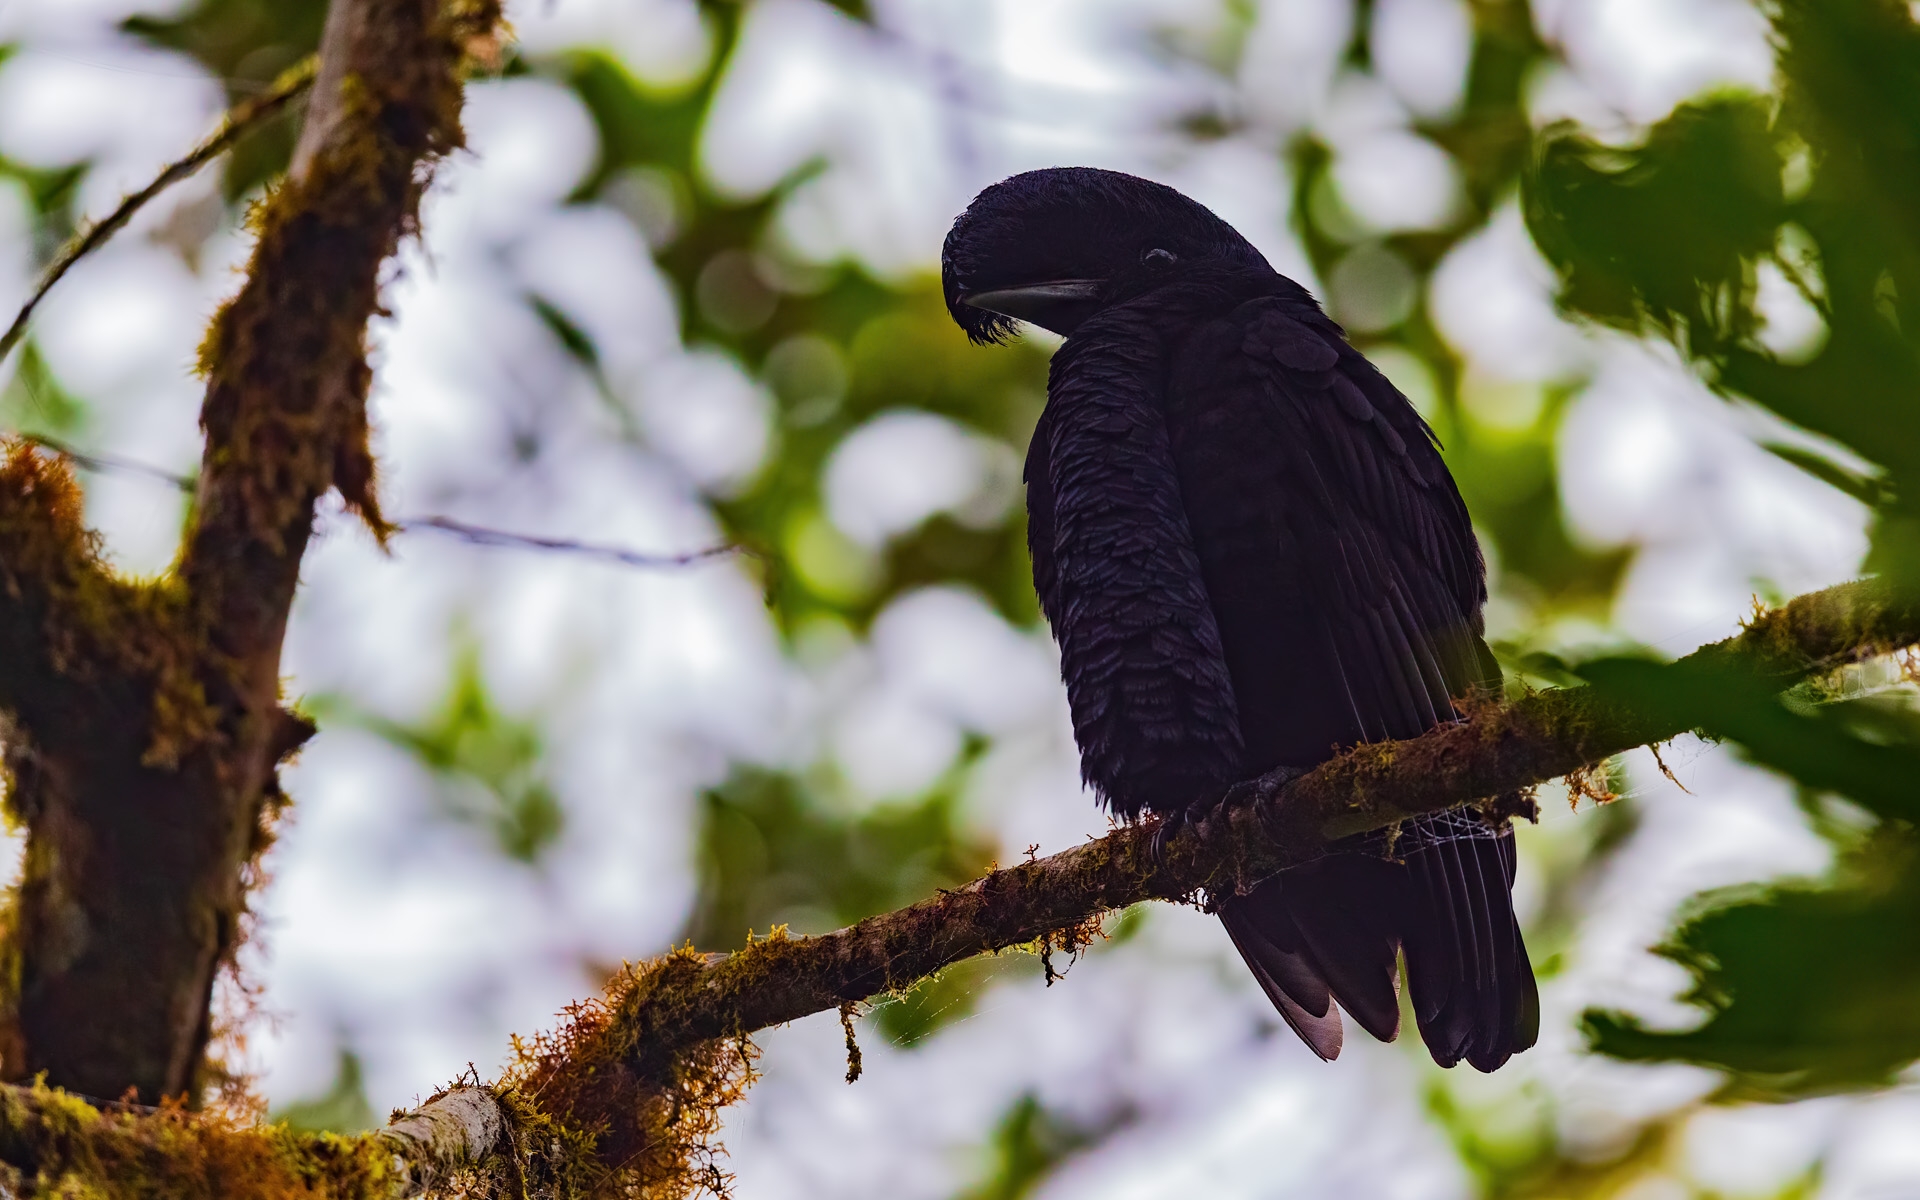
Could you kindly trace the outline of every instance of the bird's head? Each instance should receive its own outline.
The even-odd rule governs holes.
[[[1272,271],[1258,251],[1212,211],[1165,185],[1114,171],[1074,167],[1043,169],[1016,175],[984,189],[955,221],[943,248],[943,283],[949,312],[975,343],[998,342],[1010,336],[1016,318],[1066,336],[1103,307],[1207,266]]]

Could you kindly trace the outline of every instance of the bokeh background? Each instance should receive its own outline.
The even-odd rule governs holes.
[[[1056,658],[1029,585],[1019,471],[1054,341],[970,348],[940,306],[936,255],[950,220],[985,183],[1039,165],[1094,164],[1163,179],[1211,206],[1323,300],[1436,427],[1477,522],[1493,580],[1488,624],[1515,685],[1566,682],[1568,665],[1630,647],[1668,658],[1733,632],[1750,608],[1857,575],[1887,501],[1872,439],[1773,401],[1738,364],[1836,362],[1844,327],[1808,264],[1817,220],[1783,213],[1807,194],[1815,121],[1785,133],[1770,13],[1743,0],[913,0],[832,5],[814,0],[528,0],[508,6],[517,38],[502,73],[470,88],[468,151],[443,164],[374,332],[376,437],[385,510],[666,556],[733,542],[748,552],[647,569],[584,554],[482,546],[418,527],[384,551],[336,511],[308,559],[287,652],[288,687],[323,726],[288,777],[292,809],[230,1008],[256,1010],[232,1041],[279,1116],[308,1127],[367,1128],[469,1067],[495,1072],[512,1033],[539,1030],[616,966],[683,941],[725,950],[774,924],[816,933],[1107,829],[1078,776]],[[1324,1066],[1282,1028],[1213,919],[1170,905],[1131,910],[1054,985],[1021,953],[966,964],[861,1019],[866,1075],[850,1087],[832,1013],[761,1035],[763,1078],[725,1127],[739,1197],[823,1197],[1894,1197],[1920,1194],[1920,1102],[1904,1041],[1843,1078],[1724,1072],[1621,1034],[1701,1025],[1684,962],[1651,953],[1710,889],[1825,877],[1857,850],[1870,819],[1725,747],[1686,738],[1619,763],[1605,807],[1546,790],[1540,824],[1522,829],[1518,903],[1542,982],[1542,1043],[1493,1077],[1434,1069],[1418,1045],[1357,1041]],[[172,557],[199,451],[193,349],[245,256],[244,209],[286,160],[292,123],[273,126],[155,205],[58,288],[0,374],[0,429],[48,436],[123,465],[86,474],[88,512],[122,570],[161,572]],[[0,1],[0,308],[9,312],[60,244],[313,49],[324,11],[319,0]],[[1642,210],[1605,189],[1662,163],[1705,164]],[[1893,329],[1920,296],[1904,258],[1869,282]],[[1686,274],[1672,297],[1645,283],[1649,263]]]

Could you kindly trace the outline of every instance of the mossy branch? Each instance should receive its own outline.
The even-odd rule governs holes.
[[[1520,793],[1633,748],[1678,736],[1706,714],[1649,714],[1618,705],[1594,689],[1571,688],[1475,706],[1460,722],[1413,740],[1361,746],[1296,779],[1251,781],[1245,802],[1200,833],[1189,830],[1173,838],[1158,858],[1150,851],[1157,824],[1128,826],[1064,852],[997,871],[960,888],[821,936],[791,939],[780,929],[730,955],[703,955],[689,947],[618,973],[602,998],[573,1007],[557,1032],[516,1046],[518,1060],[501,1087],[539,1119],[587,1140],[586,1166],[677,1197],[724,1182],[712,1160],[716,1109],[753,1080],[751,1032],[907,988],[966,958],[1019,946],[1075,950],[1096,935],[1105,913],[1144,900],[1188,901],[1201,893],[1221,894],[1324,853],[1329,842],[1415,816]],[[1782,689],[1850,662],[1920,643],[1920,608],[1869,582],[1840,585],[1755,616],[1741,634],[1688,655],[1679,668],[1759,676]]]
[[[405,1196],[418,1195],[434,1184],[485,1162],[491,1156],[513,1157],[512,1116],[493,1090],[480,1086],[463,1086],[450,1089],[415,1111],[399,1114],[387,1127],[372,1136],[391,1150],[401,1181],[394,1194]]]
[[[360,1137],[296,1131],[285,1126],[244,1125],[171,1107],[98,1106],[42,1084],[0,1087],[0,1191],[16,1197],[176,1197],[185,1200],[400,1200],[492,1166],[516,1183],[525,1176],[514,1150],[509,1110],[490,1089],[471,1085],[449,1089],[416,1111],[399,1115],[387,1128]],[[522,1187],[505,1194],[529,1194]]]
[[[822,936],[789,939],[779,932],[732,954],[699,959],[679,955],[656,966],[648,987],[625,989],[608,1029],[645,1071],[711,1039],[736,1037],[890,991],[903,989],[963,959],[1047,939],[1073,944],[1104,912],[1147,900],[1183,901],[1203,892],[1219,895],[1322,854],[1330,841],[1403,820],[1529,789],[1632,748],[1667,740],[1693,727],[1685,716],[1653,716],[1611,703],[1589,688],[1537,692],[1512,702],[1480,705],[1459,722],[1411,740],[1362,745],[1291,781],[1254,781],[1254,802],[1236,807],[1201,836],[1189,830],[1170,840],[1158,863],[1149,850],[1157,824],[1132,825],[1061,853],[996,871],[961,888]],[[1839,665],[1920,642],[1920,606],[1895,600],[1876,583],[1858,581],[1811,593],[1753,619],[1741,634],[1691,654],[1682,664],[1711,671],[1732,668],[1772,679],[1782,688]]]

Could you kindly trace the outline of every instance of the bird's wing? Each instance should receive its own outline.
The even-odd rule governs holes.
[[[1023,470],[1028,517],[1027,538],[1035,589],[1042,613],[1052,625],[1061,621],[1062,606],[1058,593],[1058,574],[1053,543],[1055,535],[1055,504],[1048,460],[1051,435],[1051,410],[1044,410],[1033,432]]]
[[[1500,673],[1480,637],[1485,573],[1465,507],[1426,425],[1399,392],[1311,305],[1276,298],[1251,302],[1196,331],[1175,355],[1168,394],[1168,425],[1188,516],[1222,639],[1251,768],[1311,765],[1356,742],[1412,737],[1455,717],[1455,700],[1498,683]],[[1532,982],[1511,910],[1505,836],[1419,838],[1403,869],[1386,870],[1360,856],[1339,854],[1262,887],[1277,894],[1262,903],[1284,906],[1334,994],[1368,1028],[1391,1035],[1399,1011],[1392,990],[1394,943],[1404,946],[1422,1034],[1440,1062],[1497,1063],[1518,1047]]]
[[[1243,756],[1233,692],[1185,515],[1152,364],[1136,361],[1147,344],[1128,322],[1100,320],[1078,332],[1054,357],[1046,415],[1036,431],[1027,464],[1029,527],[1037,590],[1056,636],[1085,777],[1113,810],[1126,817],[1183,806],[1213,795],[1238,778]]]

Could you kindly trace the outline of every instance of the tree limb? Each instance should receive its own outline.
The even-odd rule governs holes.
[[[451,1088],[413,1112],[398,1114],[388,1127],[359,1137],[297,1131],[284,1126],[238,1125],[172,1108],[93,1103],[42,1084],[0,1087],[0,1186],[11,1196],[172,1197],[187,1200],[283,1200],[297,1196],[320,1200],[407,1200],[483,1163],[497,1166],[505,1179],[523,1179],[508,1108],[491,1089],[472,1085]],[[572,1194],[543,1189],[538,1195]]]
[[[391,1147],[403,1179],[395,1195],[412,1196],[421,1194],[436,1181],[505,1151],[511,1155],[510,1116],[492,1089],[479,1086],[454,1087],[415,1111],[403,1114],[373,1136]]]
[[[1257,781],[1254,803],[1236,807],[1202,837],[1188,830],[1170,841],[1158,865],[1149,850],[1158,823],[1133,825],[1053,856],[1001,869],[966,886],[818,937],[788,938],[780,931],[731,955],[665,960],[649,987],[627,990],[609,1031],[643,1064],[662,1062],[704,1040],[739,1036],[910,985],[966,958],[1050,938],[1082,942],[1103,912],[1145,900],[1186,900],[1200,892],[1221,895],[1322,854],[1330,841],[1404,820],[1531,788],[1635,747],[1669,739],[1691,728],[1685,719],[1653,717],[1614,705],[1586,687],[1533,693],[1512,703],[1479,705],[1460,722],[1411,740],[1362,745],[1289,782]],[[1737,636],[1700,649],[1679,664],[1697,669],[1741,668],[1786,686],[1845,663],[1920,642],[1920,606],[1895,602],[1880,585],[1860,581],[1806,595],[1756,618]]]
[[[1224,818],[1174,837],[1157,860],[1150,850],[1158,823],[1128,826],[1064,852],[994,872],[967,885],[825,935],[790,939],[782,928],[730,955],[701,955],[689,947],[616,974],[603,999],[575,1006],[557,1031],[517,1046],[518,1060],[501,1085],[562,1129],[591,1131],[599,1164],[646,1185],[667,1183],[685,1190],[715,1171],[706,1132],[718,1127],[713,1108],[730,1101],[752,1079],[750,1033],[891,991],[900,991],[968,957],[1031,944],[1073,951],[1095,936],[1105,912],[1144,900],[1190,901],[1198,894],[1222,895],[1324,853],[1330,842],[1417,816],[1519,793],[1628,749],[1678,736],[1706,713],[1651,715],[1617,704],[1596,688],[1570,688],[1475,705],[1462,721],[1410,740],[1360,746],[1297,778],[1257,780]],[[1757,615],[1741,634],[1688,655],[1675,670],[1754,675],[1782,689],[1855,660],[1920,643],[1920,605],[1896,600],[1876,583],[1850,583],[1801,597],[1775,611]]]

